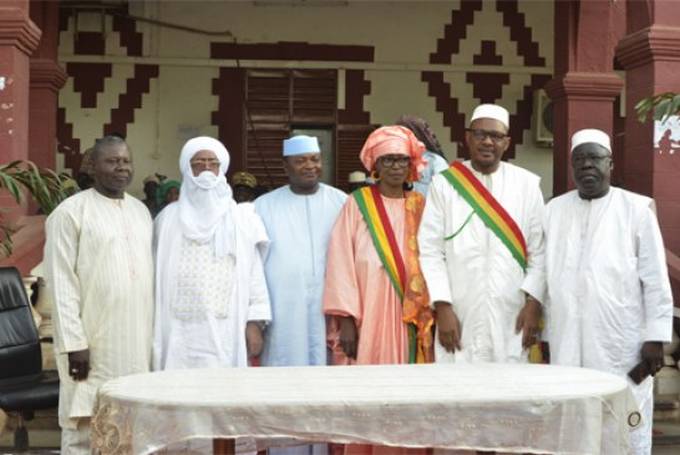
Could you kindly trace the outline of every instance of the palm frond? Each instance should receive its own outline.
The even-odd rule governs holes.
[[[0,189],[4,188],[10,193],[17,203],[21,203],[23,199],[23,193],[25,189],[36,202],[44,214],[50,214],[60,202],[77,190],[77,185],[71,177],[65,174],[59,174],[49,169],[40,168],[30,161],[15,161],[0,166]],[[0,256],[9,256],[12,251],[12,243],[11,236],[15,231],[12,227],[8,226],[0,213]]]
[[[651,114],[652,118],[659,121],[664,122],[671,116],[676,115],[680,115],[680,93],[666,92],[664,93],[645,98],[638,102],[635,107],[640,122],[645,122]]]

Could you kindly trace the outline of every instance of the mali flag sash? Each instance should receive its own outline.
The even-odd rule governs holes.
[[[371,185],[355,191],[353,195],[371,235],[375,248],[392,284],[400,299],[403,299],[406,282],[406,274],[405,265],[389,219],[377,186]]]
[[[524,237],[521,231],[513,219],[469,169],[460,162],[455,161],[450,168],[441,173],[454,188],[468,203],[485,224],[501,241],[507,247],[511,254],[523,269],[526,269],[528,256]]]
[[[370,233],[377,253],[399,298],[403,303],[407,280],[406,267],[383,203],[382,198],[376,185],[371,185],[357,190],[352,193]],[[409,354],[409,363],[418,363],[418,351],[417,328],[415,324],[407,323]]]

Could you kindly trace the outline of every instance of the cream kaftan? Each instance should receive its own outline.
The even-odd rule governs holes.
[[[76,429],[77,418],[92,416],[96,392],[102,383],[116,377],[148,371],[150,365],[153,307],[152,223],[148,210],[141,202],[127,194],[121,199],[111,199],[90,188],[63,201],[46,220],[45,266],[47,286],[54,304],[55,348],[60,379],[59,422],[63,428]],[[91,370],[86,381],[75,382],[69,375],[67,352],[89,349]]]

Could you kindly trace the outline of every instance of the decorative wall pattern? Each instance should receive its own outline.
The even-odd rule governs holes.
[[[212,134],[222,139],[233,154],[233,166],[248,167],[243,150],[246,146],[244,72],[253,69],[314,69],[336,71],[338,85],[335,134],[337,184],[343,185],[346,171],[359,169],[358,155],[363,140],[374,126],[393,122],[403,112],[423,116],[438,134],[448,158],[464,157],[463,132],[472,109],[480,102],[498,102],[510,110],[513,145],[507,156],[543,176],[545,189],[551,188],[551,152],[537,148],[531,138],[533,92],[549,80],[552,68],[552,39],[553,5],[548,2],[491,1],[469,0],[446,2],[393,2],[388,10],[371,2],[351,2],[345,6],[314,7],[260,7],[251,2],[160,2],[146,0],[121,4],[102,18],[61,8],[60,56],[70,78],[60,95],[59,144],[67,168],[78,169],[79,154],[95,138],[110,132],[131,133],[135,149],[145,151],[135,162],[146,172],[158,170],[172,177],[177,177],[176,157],[183,141],[194,134]],[[125,14],[133,8],[135,15],[206,31],[229,31],[236,39],[217,40],[216,36],[139,23]],[[313,30],[304,24],[315,23]]]
[[[473,56],[474,65],[503,65],[504,56],[498,54],[495,41],[481,40],[474,33],[476,13],[490,7],[490,2],[475,1],[463,1],[460,8],[452,11],[450,23],[444,26],[444,38],[437,41],[437,50],[430,55],[430,63],[448,63],[457,61],[462,43],[467,40],[478,40],[480,52]],[[526,67],[545,67],[546,59],[539,54],[539,44],[532,39],[531,29],[527,26],[524,14],[519,11],[517,0],[495,0],[495,11],[502,16],[503,26],[509,28],[511,40],[516,43],[516,54],[512,57],[521,57]],[[444,83],[444,72],[423,71],[422,80],[428,83],[428,94],[436,99],[437,110],[444,115],[444,123],[450,130],[450,141],[460,144],[464,143],[465,116],[459,112],[458,94],[452,92],[450,84]],[[510,147],[504,156],[505,160],[515,158],[516,145],[523,144],[523,132],[531,127],[533,95],[534,91],[541,88],[551,78],[547,74],[532,75],[530,84],[523,87],[514,106],[506,105],[511,114],[510,135],[512,139]],[[503,99],[504,88],[510,83],[510,72],[481,72],[471,71],[466,73],[466,82],[472,86],[472,96],[481,103],[496,103]],[[467,157],[467,151],[459,147],[458,156]]]
[[[60,31],[65,32],[71,31],[69,43],[60,43],[61,47],[73,45],[73,55],[84,55],[101,56],[106,55],[107,28],[116,33],[118,44],[125,50],[125,56],[142,56],[143,35],[136,31],[136,21],[124,15],[129,11],[127,4],[121,4],[117,11],[112,11],[113,15],[101,15],[101,31],[81,31],[77,29],[78,23],[77,15],[73,9],[63,7],[60,11]],[[127,79],[127,90],[119,95],[117,106],[110,107],[110,121],[101,125],[101,132],[94,133],[96,137],[115,132],[126,136],[128,124],[134,122],[134,111],[142,106],[142,95],[148,92],[150,79],[158,77],[158,65],[135,64],[133,77]],[[73,82],[73,90],[80,94],[80,108],[87,109],[103,108],[97,105],[98,95],[104,92],[106,79],[112,76],[113,67],[112,63],[90,62],[69,62],[65,65],[67,74]],[[79,168],[82,154],[80,139],[73,136],[73,125],[68,122],[65,108],[61,107],[58,114],[57,123],[58,151],[64,154],[66,167],[75,171]],[[92,144],[86,144],[86,148]]]
[[[158,65],[154,65],[136,64],[134,68],[134,76],[127,79],[127,90],[119,95],[118,107],[111,109],[111,121],[104,126],[103,134],[106,135],[116,132],[124,136],[127,134],[127,125],[134,122],[134,110],[142,107],[142,95],[149,92],[151,79],[158,77],[159,71]]]

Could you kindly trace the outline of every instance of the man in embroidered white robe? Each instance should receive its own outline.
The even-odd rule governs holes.
[[[543,245],[541,222],[545,205],[539,186],[539,177],[521,168],[500,160],[509,145],[509,114],[504,108],[493,105],[480,105],[474,112],[466,137],[471,159],[463,163],[509,214],[523,235],[528,255],[528,263],[525,270],[502,241],[484,222],[471,206],[441,174],[433,177],[419,231],[420,261],[432,303],[437,313],[437,340],[435,344],[435,362],[469,361],[522,362],[527,360],[527,348],[536,341],[541,310],[539,302],[543,294],[544,284],[536,265],[542,261]]]
[[[673,304],[662,238],[650,198],[610,186],[612,163],[609,135],[599,130],[585,129],[573,135],[571,161],[577,189],[553,199],[546,207],[545,226],[546,244],[545,259],[547,282],[547,337],[550,345],[551,363],[597,369],[625,377],[640,362],[652,376],[663,366],[663,342],[671,342],[672,332]],[[647,377],[638,386],[629,380],[642,414],[640,425],[631,432],[631,449],[635,454],[650,454],[652,441],[653,377]]]
[[[92,153],[95,187],[81,192],[61,203],[48,218],[46,225],[46,239],[44,261],[47,287],[54,305],[54,336],[57,366],[60,378],[59,423],[62,429],[61,453],[72,455],[91,453],[89,431],[97,390],[107,380],[126,375],[147,372],[150,364],[153,306],[152,222],[146,205],[124,192],[132,178],[132,165],[130,153],[124,141],[118,137],[108,136],[97,141]]]
[[[264,277],[261,254],[265,252],[268,240],[264,227],[252,204],[236,204],[232,198],[232,192],[224,177],[229,163],[229,155],[223,145],[214,138],[198,137],[190,140],[183,147],[180,158],[180,169],[183,178],[179,201],[167,206],[155,221],[156,283],[156,315],[154,327],[153,366],[154,370],[165,369],[198,368],[247,366],[249,357],[259,355],[263,344],[262,333],[265,325],[271,318],[269,300]]]

